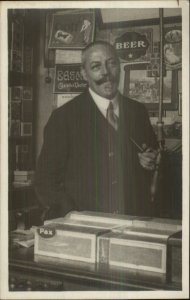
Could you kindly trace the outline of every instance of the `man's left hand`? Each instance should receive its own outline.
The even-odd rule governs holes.
[[[152,171],[155,169],[157,155],[158,153],[158,151],[154,150],[151,148],[147,148],[144,152],[140,153],[138,153],[139,161],[142,167],[147,170]]]

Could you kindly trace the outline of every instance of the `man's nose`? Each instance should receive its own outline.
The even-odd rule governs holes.
[[[101,71],[103,75],[107,75],[109,71],[108,66],[105,64],[103,64],[101,70]]]

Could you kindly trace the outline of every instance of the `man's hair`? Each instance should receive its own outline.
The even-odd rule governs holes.
[[[119,59],[117,53],[113,45],[106,41],[100,40],[96,40],[98,41],[92,42],[85,47],[82,51],[82,66],[86,65],[85,64],[85,56],[88,50],[94,47],[95,46],[101,45],[107,47],[111,49],[111,50],[114,54],[119,61]]]

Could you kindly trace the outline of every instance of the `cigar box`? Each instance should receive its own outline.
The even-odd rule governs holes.
[[[126,234],[129,236],[133,236],[143,238],[149,238],[150,240],[152,239],[156,241],[157,240],[167,241],[169,237],[173,235],[174,233],[174,231],[173,230],[163,229],[157,229],[146,227],[148,228],[136,227],[132,226],[134,227],[129,227],[123,228],[123,229],[122,233]]]
[[[160,232],[158,236],[156,236],[151,231],[151,235],[146,234],[132,233],[128,233],[126,230],[126,233],[110,232],[98,237],[97,245],[97,261],[100,265],[103,264],[108,266],[106,267],[113,267],[125,269],[129,269],[153,272],[164,274],[166,273],[167,257],[167,239],[166,234],[162,237]]]
[[[21,122],[21,136],[32,136],[32,122]]]
[[[94,222],[99,222],[103,224],[113,224],[116,226],[114,227],[125,226],[132,226],[132,225],[134,221],[135,220],[139,218],[137,216],[125,215],[108,213],[89,211],[71,211],[67,216],[69,219],[81,221]]]
[[[167,277],[168,281],[176,284],[180,284],[182,281],[182,231],[179,231],[171,236],[168,240],[168,260],[167,269],[168,267]]]
[[[53,257],[70,260],[77,261],[92,263],[96,263],[97,251],[97,236],[98,236],[106,232],[106,230],[95,228],[89,228],[64,224],[59,224],[54,223],[46,225],[37,228],[35,232],[34,253],[36,255],[43,255],[47,257]]]
[[[84,227],[89,228],[106,229],[112,230],[110,229],[118,228],[118,225],[115,223],[100,222],[96,221],[79,220],[63,218],[58,218],[56,219],[51,220],[47,220],[43,223],[46,225],[54,223],[59,224],[64,224],[72,226]]]
[[[174,232],[182,230],[182,224],[181,220],[172,219],[162,218],[155,218],[143,217],[139,217],[133,221],[133,226],[135,227],[139,227],[156,229],[173,231]]]

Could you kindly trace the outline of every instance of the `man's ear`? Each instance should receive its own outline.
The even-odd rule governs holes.
[[[80,72],[84,80],[87,81],[86,71],[85,71],[84,67],[81,67],[81,68]]]

